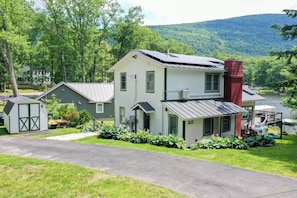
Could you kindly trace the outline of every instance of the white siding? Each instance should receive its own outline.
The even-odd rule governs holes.
[[[223,96],[223,84],[224,86],[223,77],[223,73],[221,73],[220,80],[220,92],[209,93],[205,93],[205,75],[207,71],[183,69],[168,69],[167,72],[167,99],[170,100],[174,100],[181,99],[181,91],[186,89],[190,90],[190,99],[217,98],[222,98]]]
[[[135,104],[139,102],[148,102],[155,110],[155,112],[150,114],[150,129],[152,133],[157,134],[162,133],[162,105],[160,101],[163,97],[164,83],[164,68],[157,64],[147,60],[141,56],[138,56],[135,60],[131,54],[130,61],[124,61],[125,65],[121,65],[115,69],[114,75],[115,91],[115,124],[120,126],[119,115],[119,107],[125,107],[125,116],[128,120],[130,116],[134,116],[135,112],[130,109]],[[146,71],[155,71],[155,93],[146,93]],[[120,72],[126,72],[126,91],[120,91]],[[138,121],[137,126],[138,129],[143,129],[143,113],[141,110],[137,110],[137,117]]]
[[[191,121],[194,123],[190,124],[189,125],[189,121],[186,121],[186,136],[185,141],[186,139],[187,145],[188,147],[195,143],[195,140],[201,140],[203,137],[203,119],[196,119]]]
[[[19,121],[18,117],[19,119],[18,105],[14,105],[10,112],[9,116],[8,114],[9,120],[10,130],[8,132],[12,134],[17,133],[19,133]]]
[[[41,131],[46,130],[48,130],[48,112],[46,108],[44,107],[46,106],[41,105],[40,110],[40,129]]]

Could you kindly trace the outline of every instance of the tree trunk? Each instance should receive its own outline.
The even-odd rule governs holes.
[[[5,64],[8,68],[9,70],[9,74],[12,86],[13,96],[16,97],[19,95],[18,92],[18,88],[14,72],[14,67],[11,52],[9,43],[8,43],[4,41],[5,49],[4,51],[3,46],[4,45],[0,44],[0,50]]]

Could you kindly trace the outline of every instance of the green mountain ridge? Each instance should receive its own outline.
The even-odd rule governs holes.
[[[277,24],[281,25],[288,24],[296,24],[297,21],[284,14],[261,14],[257,15],[250,15],[219,20],[214,20],[202,22],[180,24],[166,25],[148,26],[152,30],[158,32],[166,39],[173,39],[191,46],[194,51],[197,55],[201,55],[210,56],[215,52],[245,56],[269,56],[269,51],[276,50],[285,50],[290,49],[297,44],[297,41],[289,41],[291,40],[284,41],[281,36],[278,35],[278,31],[269,27],[273,24]]]

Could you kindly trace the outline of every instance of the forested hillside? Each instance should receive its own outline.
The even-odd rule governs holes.
[[[258,15],[252,15],[233,18],[221,20],[217,20],[185,24],[150,26],[151,30],[159,32],[165,39],[174,39],[189,45],[192,47],[196,54],[203,55],[210,55],[215,52],[247,56],[267,56],[271,50],[276,50],[291,49],[297,42],[295,41],[283,41],[278,32],[270,27],[273,24],[294,24],[294,20],[288,17],[284,14],[262,14]]]

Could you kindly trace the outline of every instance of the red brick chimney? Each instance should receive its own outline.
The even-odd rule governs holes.
[[[224,64],[227,71],[225,72],[224,79],[224,96],[225,100],[230,101],[235,104],[241,107],[242,107],[242,94],[243,74],[243,62],[234,60],[226,60]],[[241,136],[241,123],[242,117],[239,113],[237,116],[236,114],[236,134],[237,136]]]

